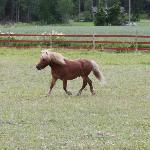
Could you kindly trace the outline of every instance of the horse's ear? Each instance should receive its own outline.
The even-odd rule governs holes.
[[[45,49],[40,52],[42,53],[46,53],[48,56],[48,50]]]
[[[42,50],[41,53],[44,53],[45,51],[46,50]]]

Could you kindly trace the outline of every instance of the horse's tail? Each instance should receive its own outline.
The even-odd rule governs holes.
[[[103,85],[107,84],[106,83],[105,77],[104,77],[102,72],[100,70],[98,64],[94,61],[92,59],[91,63],[93,67],[92,72],[93,70],[93,73],[98,80],[102,82],[100,83]]]

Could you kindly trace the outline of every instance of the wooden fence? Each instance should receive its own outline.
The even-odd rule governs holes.
[[[0,47],[5,47],[26,48],[33,48],[37,47],[48,48],[55,48],[76,49],[98,49],[102,51],[104,50],[111,51],[132,51],[137,50],[146,51],[150,51],[150,36],[136,35],[100,35],[94,34],[96,35],[86,34],[87,35],[79,34],[64,34],[60,35],[44,34],[0,34]],[[43,39],[38,39],[38,38],[42,38]],[[121,45],[126,45],[124,46]]]

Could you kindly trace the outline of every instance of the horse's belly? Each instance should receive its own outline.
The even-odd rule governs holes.
[[[80,75],[75,75],[71,76],[68,76],[67,78],[68,80],[72,80],[78,77],[80,77]]]
[[[65,70],[61,72],[55,72],[51,73],[54,74],[52,75],[59,79],[64,80],[64,79],[68,80],[72,80],[80,76],[81,76],[81,72],[78,71],[80,70],[73,71],[66,69],[68,70]]]
[[[68,80],[72,80],[76,78],[81,76],[81,74],[82,74],[80,69],[78,67],[77,69],[73,69],[72,71],[72,69],[68,69],[68,70],[65,75],[65,78]]]

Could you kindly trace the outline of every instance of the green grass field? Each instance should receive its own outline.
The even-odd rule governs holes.
[[[58,150],[62,149],[67,150],[78,150],[82,149],[97,150],[136,150],[150,150],[150,103],[150,54],[148,53],[107,53],[94,51],[74,51],[56,50],[71,59],[82,58],[94,59],[100,65],[108,84],[104,88],[99,84],[97,79],[91,74],[90,76],[93,81],[93,84],[96,91],[96,95],[92,96],[89,91],[89,88],[83,92],[81,96],[67,96],[62,88],[62,82],[58,81],[50,97],[44,97],[48,90],[50,77],[50,70],[48,67],[44,70],[40,71],[36,71],[35,64],[38,62],[40,54],[40,49],[17,50],[15,49],[1,49],[0,50],[0,149],[15,150],[27,150],[31,149],[36,150],[40,149],[43,150],[49,149],[54,150]],[[72,91],[74,95],[77,93],[82,84],[82,80],[79,78],[69,82],[68,88]]]
[[[150,25],[150,23],[145,21],[144,21],[137,23],[137,26],[93,26],[92,24],[88,23],[74,23],[70,25],[66,26],[67,25],[61,26],[63,25],[48,25],[43,26],[28,24],[23,24],[5,25],[0,25],[0,32],[5,33],[11,33],[9,32],[16,33],[33,33],[38,34],[36,33],[43,34],[49,34],[53,32],[54,34],[54,31],[58,33],[69,34],[107,34],[127,34],[136,35],[134,34],[149,35],[150,33],[150,29],[149,31]]]

